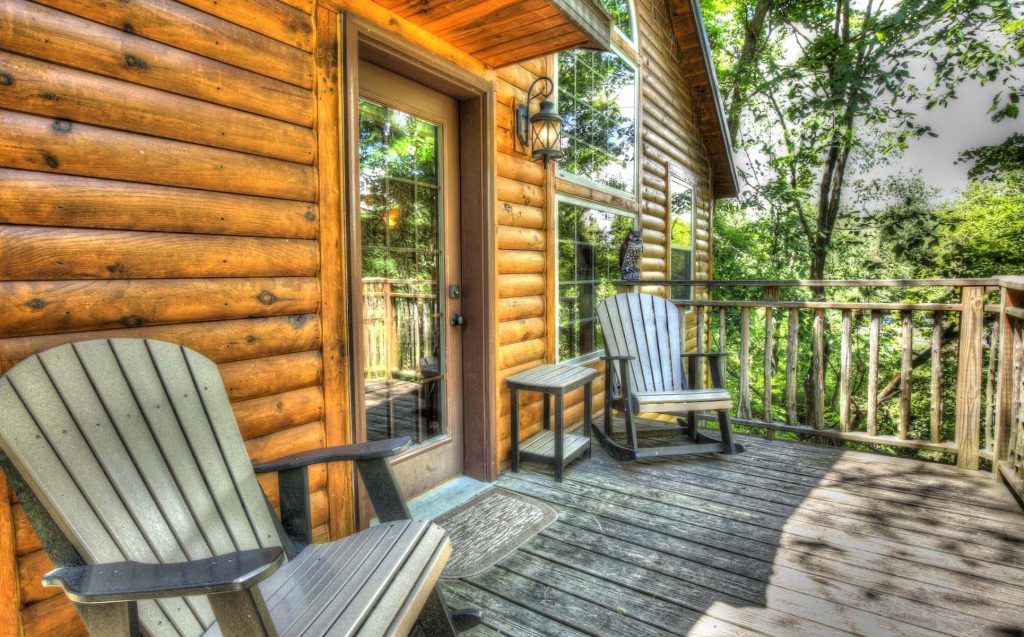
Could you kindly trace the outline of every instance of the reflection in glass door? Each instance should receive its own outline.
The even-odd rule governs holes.
[[[360,100],[360,174],[364,352],[363,361],[367,439],[373,440],[410,435],[417,444],[445,433],[445,361],[444,298],[443,211],[440,166],[441,128],[437,125],[395,109],[364,99]]]

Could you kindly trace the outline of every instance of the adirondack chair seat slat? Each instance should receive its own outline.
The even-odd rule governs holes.
[[[103,339],[63,345],[26,358],[0,379],[0,459],[56,567],[81,564],[102,565],[121,562],[198,565],[205,559],[259,549],[283,548],[292,559],[259,585],[233,593],[155,598],[153,591],[111,604],[77,604],[91,634],[130,634],[134,604],[144,633],[157,637],[195,637],[218,633],[218,620],[232,622],[229,634],[336,635],[405,635],[418,619],[437,628],[427,634],[455,634],[436,584],[451,548],[443,530],[426,522],[397,521],[408,512],[386,458],[409,442],[397,440],[299,454],[270,466],[289,487],[281,489],[282,511],[308,511],[307,465],[347,456],[359,467],[384,524],[329,545],[305,546],[309,537],[299,537],[278,520],[257,481],[216,364],[196,352],[172,343],[137,339]]]
[[[685,324],[671,300],[648,294],[620,293],[603,300],[597,309],[605,346],[606,379],[604,428],[595,429],[599,438],[608,451],[621,459],[635,459],[642,455],[678,455],[714,452],[732,453],[743,449],[733,442],[729,414],[733,402],[725,387],[722,373],[723,355],[712,353],[687,353],[683,351]],[[661,448],[639,448],[633,417],[641,413],[652,413],[686,416],[686,422],[679,420],[692,444]],[[702,411],[717,411],[721,439],[716,439],[698,431],[696,414]],[[702,359],[708,359],[713,388],[707,389],[692,388],[683,368],[683,361],[688,363],[690,377],[695,377]],[[622,411],[625,422],[625,445],[613,439],[612,410]]]
[[[333,543],[309,546],[260,585],[271,617],[281,637],[295,637],[311,635],[329,635],[333,637],[402,635],[408,632],[417,614],[402,611],[420,608],[436,582],[451,551],[451,545],[444,530],[428,521],[398,521],[378,525],[368,530]],[[220,627],[214,623],[203,637],[222,637]]]

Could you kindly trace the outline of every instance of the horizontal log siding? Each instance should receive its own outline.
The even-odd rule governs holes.
[[[0,212],[0,374],[33,352],[70,340],[111,336],[151,337],[182,343],[208,355],[219,364],[250,455],[260,461],[326,444],[321,317],[318,189],[315,33],[311,2],[268,0],[141,0],[130,4],[84,0],[8,0],[0,9]],[[13,621],[25,636],[84,634],[84,629],[60,590],[40,586],[40,576],[51,566],[22,509],[3,484],[10,531],[2,546],[4,598],[15,598]],[[328,537],[328,470],[317,466],[309,475],[316,536]],[[536,247],[528,210],[502,245],[512,263],[522,241]],[[277,476],[259,476],[272,505],[278,506]],[[536,259],[508,267],[515,272],[537,272]]]
[[[548,327],[550,305],[545,302],[552,264],[548,246],[549,236],[549,174],[541,164],[530,161],[514,134],[513,105],[524,101],[527,89],[539,74],[547,73],[548,61],[542,58],[523,65],[513,65],[497,70],[495,79],[496,195],[495,215],[497,280],[497,331],[498,347],[497,368],[498,441],[497,450],[499,467],[505,468],[510,461],[511,431],[509,392],[504,381],[510,375],[546,362],[552,342]],[[542,408],[537,394],[523,393],[521,397],[521,437],[532,435],[539,427],[539,419],[532,416]]]

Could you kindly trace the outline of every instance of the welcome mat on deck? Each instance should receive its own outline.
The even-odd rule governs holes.
[[[478,575],[506,557],[556,520],[557,512],[548,505],[518,494],[498,488],[491,488],[477,495],[467,502],[438,517],[435,522],[447,531],[452,541],[453,552],[441,578],[450,579],[469,578]]]

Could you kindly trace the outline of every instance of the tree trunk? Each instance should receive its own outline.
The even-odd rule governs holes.
[[[745,28],[744,42],[741,51],[734,68],[734,80],[727,99],[727,126],[732,144],[736,149],[739,130],[740,116],[744,106],[746,80],[760,53],[763,34],[768,16],[772,8],[773,0],[758,0],[753,13]]]

